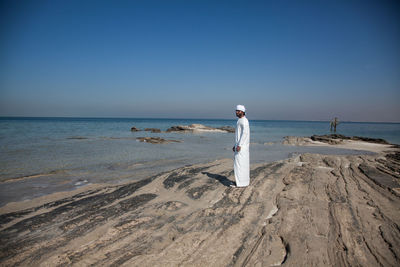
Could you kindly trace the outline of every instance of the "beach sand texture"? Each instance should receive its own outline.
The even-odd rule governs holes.
[[[122,185],[95,187],[79,193],[68,193],[29,202],[8,205],[0,209],[0,266],[228,266],[400,266],[400,186],[399,182],[400,156],[397,148],[374,155],[345,156],[331,155],[306,154],[274,163],[253,165],[251,171],[251,185],[243,189],[229,187],[233,179],[233,161],[228,159],[184,167],[135,182]]]

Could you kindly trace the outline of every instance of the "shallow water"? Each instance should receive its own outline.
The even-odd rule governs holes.
[[[117,183],[140,179],[146,176],[185,165],[211,161],[222,158],[232,158],[233,133],[204,133],[198,134],[131,132],[130,128],[134,126],[141,129],[148,128],[158,128],[164,131],[174,125],[186,125],[198,123],[213,127],[228,126],[235,126],[237,120],[193,120],[171,119],[124,119],[74,118],[0,118],[0,181],[2,181],[0,189],[0,206],[7,202],[31,198],[57,191],[69,190],[92,183]],[[314,153],[345,154],[361,153],[355,151],[331,148],[286,146],[279,144],[283,137],[288,135],[299,136],[310,136],[314,134],[329,134],[329,122],[254,121],[250,120],[251,134],[251,163],[268,162],[284,159],[293,154],[308,152]],[[343,123],[338,126],[338,134],[383,138],[392,143],[400,144],[400,124],[384,123]],[[151,136],[182,141],[181,143],[159,144],[140,143],[135,138]]]

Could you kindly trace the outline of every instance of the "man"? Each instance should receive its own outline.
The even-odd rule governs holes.
[[[331,132],[333,127],[335,134],[336,132],[336,128],[339,123],[337,116],[336,118],[335,116],[334,121],[333,119],[330,123],[330,130]]]
[[[242,105],[237,105],[236,110],[236,115],[239,119],[238,118],[235,134],[235,146],[233,147],[234,155],[234,170],[236,185],[231,187],[245,187],[249,185],[250,179],[250,166],[249,153],[250,133],[249,124],[245,114],[246,108]]]

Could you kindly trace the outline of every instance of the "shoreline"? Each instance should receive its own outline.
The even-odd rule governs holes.
[[[121,185],[141,180],[151,176],[182,167],[198,164],[207,164],[213,161],[229,159],[224,157],[217,157],[210,160],[201,160],[189,161],[182,159],[168,159],[127,163],[129,162],[106,164],[108,165],[98,166],[97,170],[89,175],[86,169],[64,169],[54,170],[43,173],[35,173],[25,176],[10,178],[0,181],[0,185],[3,185],[0,202],[0,215],[2,210],[10,210],[9,206],[24,206],[27,202],[31,202],[37,199],[51,199],[52,195],[61,196],[70,196],[87,188],[88,190],[94,187],[111,186]],[[289,143],[286,136],[282,141],[276,144],[282,147],[304,147],[327,148],[323,151],[310,152],[296,151],[291,152],[282,150],[282,154],[288,153],[287,156],[275,155],[272,160],[254,160],[258,156],[252,157],[251,165],[282,160],[304,153],[310,153],[340,155],[345,154],[340,151],[346,151],[352,154],[379,153],[390,147],[379,144],[354,144],[330,145],[325,143],[312,141],[309,137],[290,137]],[[109,172],[119,168],[117,174]],[[25,191],[32,187],[33,191]],[[5,201],[8,196],[12,200]],[[260,144],[255,143],[254,146],[260,146]],[[270,144],[264,144],[264,146],[270,146]],[[83,171],[84,176],[80,176]],[[25,197],[17,197],[17,195]]]
[[[5,265],[75,265],[79,266],[98,265],[145,266],[160,264],[174,266],[178,265],[251,266],[259,264],[268,266],[284,264],[290,266],[317,264],[326,266],[349,265],[375,266],[380,265],[398,265],[400,256],[400,198],[399,149],[355,143],[344,146],[362,145],[375,151],[375,155],[327,155],[306,153],[275,162],[251,164],[251,185],[243,189],[230,188],[229,184],[234,180],[231,159],[224,159],[182,167],[139,180],[118,185],[92,185],[73,191],[56,193],[26,202],[10,203],[0,209],[0,264]]]
[[[208,165],[215,161],[219,161],[232,160],[228,158],[219,158],[211,161],[207,161],[189,164],[185,164],[168,169],[164,171],[148,172],[147,175],[143,173],[137,178],[130,180],[128,176],[124,178],[119,182],[89,183],[78,186],[67,188],[64,190],[59,190],[36,197],[32,197],[21,201],[12,201],[0,206],[0,215],[7,212],[11,212],[29,206],[35,205],[34,203],[45,203],[49,201],[57,200],[59,198],[72,197],[73,195],[82,193],[82,192],[100,188],[109,187],[121,186],[139,181],[147,178],[150,176],[156,176],[164,174],[162,173],[172,172],[178,169],[203,164]],[[369,152],[377,154],[380,154],[391,151],[396,151],[399,145],[391,144],[383,144],[368,142],[349,140],[344,140],[339,144],[330,144],[318,141],[314,141],[309,137],[285,136],[282,141],[281,144],[285,146],[312,147],[318,147],[335,148],[347,150],[358,151],[362,154]],[[0,182],[1,184],[5,184],[33,179],[40,177],[45,177],[53,175],[59,172],[65,172],[65,170],[61,170],[40,174],[36,174],[14,178],[10,178]],[[142,162],[130,164],[135,167],[140,167],[146,164],[150,166],[146,168],[153,168],[153,164],[158,164],[165,161],[165,160],[146,162]],[[302,154],[295,153],[288,156],[287,160]],[[262,164],[264,162],[259,162],[250,164],[254,166]],[[285,161],[285,159],[272,161],[271,163]],[[335,154],[327,154],[332,155],[343,156],[341,153]],[[311,154],[321,154],[319,153],[315,153],[311,152]],[[83,181],[81,178],[76,181]]]
[[[337,148],[354,150],[363,151],[367,151],[375,153],[382,153],[386,151],[390,151],[390,150],[399,148],[399,145],[386,143],[378,143],[373,140],[369,142],[360,140],[356,140],[335,138],[329,137],[333,135],[322,136],[328,140],[325,142],[313,140],[313,137],[306,137],[288,136],[284,137],[282,144],[287,145],[298,146],[321,147],[333,147]],[[378,141],[382,141],[382,139],[374,139]]]

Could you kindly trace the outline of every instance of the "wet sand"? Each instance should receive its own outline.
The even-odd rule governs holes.
[[[371,145],[363,142],[342,147],[378,152],[373,155],[333,155],[303,154],[286,160],[265,164],[251,165],[251,185],[246,188],[229,188],[233,180],[233,161],[229,159],[183,167],[138,181],[121,185],[95,185],[79,189],[81,191],[59,193],[24,202],[12,203],[0,208],[0,266],[9,266],[188,266],[400,266],[400,149],[386,145]]]

